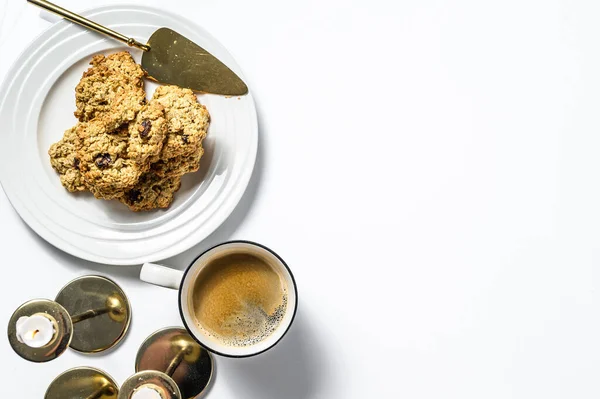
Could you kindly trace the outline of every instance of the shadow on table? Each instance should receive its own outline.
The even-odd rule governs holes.
[[[316,334],[307,323],[306,318],[298,314],[293,326],[284,338],[273,348],[262,354],[247,359],[235,359],[223,358],[219,359],[219,366],[221,370],[227,370],[228,379],[236,382],[229,387],[236,397],[251,399],[306,399],[314,396],[320,389],[323,377],[329,374],[326,369],[328,364],[322,356],[323,352],[318,344]]]
[[[259,137],[257,157],[253,172],[247,188],[239,203],[224,223],[199,244],[180,254],[160,262],[180,269],[185,269],[193,259],[210,247],[231,239],[239,227],[244,221],[254,202],[259,191],[263,175],[265,154],[263,146]],[[62,251],[48,243],[39,236],[21,220],[23,224],[27,226],[28,230],[41,247],[45,248],[51,256],[57,260],[59,264],[76,271],[82,267],[106,275],[124,279],[139,280],[140,266],[131,266],[127,267],[106,265],[79,259]],[[259,130],[262,123],[259,110],[257,110]]]

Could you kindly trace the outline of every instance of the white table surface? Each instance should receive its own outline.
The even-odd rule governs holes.
[[[238,208],[222,227],[196,248],[164,262],[181,268],[206,247],[230,239],[250,239],[269,245],[285,258],[296,275],[300,296],[298,319],[287,337],[269,353],[247,360],[217,359],[218,373],[209,397],[222,399],[395,398],[415,399],[596,398],[600,395],[600,267],[600,2],[589,0],[507,0],[500,2],[473,0],[311,0],[299,1],[261,0],[147,1],[143,4],[161,5],[194,19],[230,49],[245,72],[257,102],[261,137],[258,163],[250,187]],[[64,283],[81,274],[102,273],[117,279],[132,300],[135,316],[126,342],[107,355],[88,357],[70,351],[49,364],[33,364],[17,358],[4,338],[0,343],[3,398],[41,398],[52,378],[70,367],[88,365],[103,368],[121,383],[133,372],[135,351],[147,335],[162,327],[181,324],[176,308],[176,292],[138,283],[139,268],[107,267],[78,260],[46,244],[21,221],[2,192],[0,196],[0,298],[0,323],[6,323],[16,306],[33,297],[53,298]],[[48,25],[25,0],[9,0],[0,31],[0,78],[18,53]],[[110,2],[59,0],[75,11]]]

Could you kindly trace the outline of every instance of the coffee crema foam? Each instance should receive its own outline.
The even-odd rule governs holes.
[[[242,254],[237,253],[226,255],[211,261],[199,274],[195,281],[192,296],[193,312],[197,326],[208,335],[225,345],[241,347],[253,345],[266,339],[278,328],[286,313],[287,307],[287,290],[283,278],[264,260],[251,254]]]

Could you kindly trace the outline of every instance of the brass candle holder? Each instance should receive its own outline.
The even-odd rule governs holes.
[[[20,357],[33,362],[45,362],[50,361],[61,355],[69,346],[79,352],[89,354],[107,350],[118,344],[126,334],[131,320],[131,310],[129,301],[121,288],[110,279],[100,276],[83,276],[72,281],[62,288],[55,300],[38,299],[27,302],[19,307],[11,317],[8,327],[8,337],[12,348]],[[23,334],[23,323],[32,318],[50,321],[41,323],[39,328],[33,326]],[[51,325],[51,337],[39,347],[35,347],[36,334],[44,334]]]
[[[46,392],[44,399],[63,399],[70,398],[93,399],[117,399],[118,391],[118,386],[114,380],[104,371],[88,367],[78,367],[67,371],[60,375],[51,383]]]
[[[157,331],[145,340],[138,351],[136,359],[136,373],[125,381],[118,395],[118,399],[134,399],[135,393],[142,389],[152,389],[158,393],[162,399],[191,399],[196,398],[203,393],[212,380],[214,367],[212,355],[198,344],[184,328],[171,327]]]

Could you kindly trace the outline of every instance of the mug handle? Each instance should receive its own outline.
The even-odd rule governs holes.
[[[181,284],[183,278],[184,272],[179,270],[152,263],[144,263],[141,269],[140,276],[141,280],[148,283],[164,287],[178,290]]]

